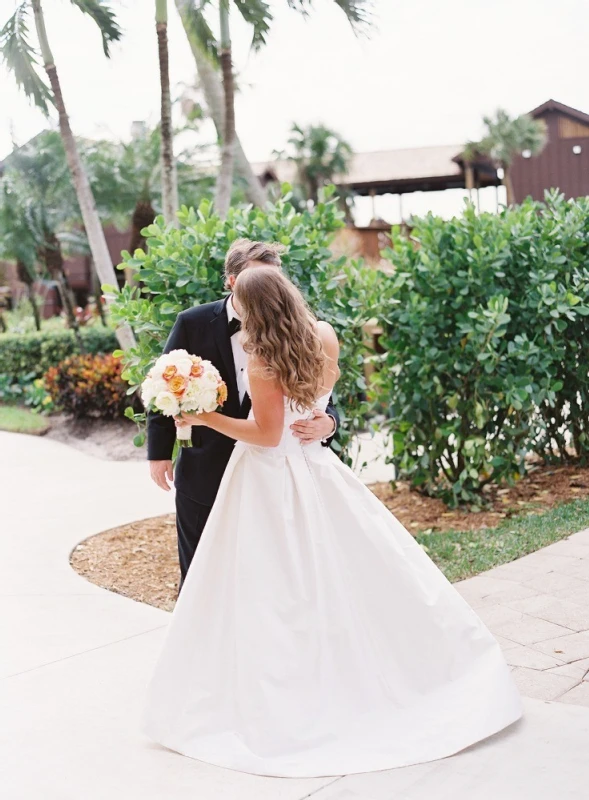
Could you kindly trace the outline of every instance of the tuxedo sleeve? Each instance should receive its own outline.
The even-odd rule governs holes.
[[[167,417],[157,412],[149,411],[147,417],[147,457],[149,461],[171,460],[176,437],[176,426],[172,417]],[[179,314],[166,342],[163,353],[167,353],[176,349],[189,349],[182,314]]]
[[[326,408],[326,413],[330,416],[335,420],[335,429],[333,435],[324,442],[322,442],[323,446],[329,447],[336,435],[340,425],[340,420],[338,412],[333,403],[333,399],[334,398],[330,397],[328,404]]]

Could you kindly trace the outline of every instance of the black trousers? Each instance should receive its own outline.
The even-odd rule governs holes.
[[[176,519],[178,543],[178,550],[181,574],[180,591],[194,555],[202,533],[212,508],[199,503],[177,491],[176,496]]]

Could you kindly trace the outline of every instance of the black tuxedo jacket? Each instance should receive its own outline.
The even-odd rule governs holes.
[[[228,388],[228,398],[221,412],[235,418],[247,418],[251,407],[251,402],[247,394],[240,405],[231,341],[229,334],[225,299],[191,308],[179,314],[164,348],[165,353],[178,349],[184,349],[190,353],[211,361],[218,369]],[[234,446],[235,441],[205,426],[192,426],[192,448],[180,448],[175,473],[175,484],[177,491],[206,506],[213,505],[221,480]],[[147,422],[148,450],[148,460],[171,460],[176,436],[176,429],[173,418],[150,411]],[[339,426],[339,417],[330,398],[327,413],[331,414]]]

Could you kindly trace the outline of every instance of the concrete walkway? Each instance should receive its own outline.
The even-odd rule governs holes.
[[[589,777],[589,760],[586,753],[589,734],[589,682],[584,680],[589,663],[589,531],[581,533],[530,556],[459,584],[459,589],[500,640],[525,698],[526,715],[518,724],[452,758],[415,767],[358,776],[302,780],[260,778],[217,768],[176,755],[149,742],[137,731],[143,692],[161,643],[168,614],[95,587],[70,570],[68,554],[81,539],[120,524],[172,510],[172,497],[151,486],[143,463],[101,461],[47,439],[0,433],[0,796],[5,800],[298,800],[494,800],[585,798]]]

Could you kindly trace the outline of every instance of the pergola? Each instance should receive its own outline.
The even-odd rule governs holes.
[[[466,163],[463,155],[464,145],[446,145],[428,147],[388,150],[354,154],[348,173],[335,182],[357,195],[373,197],[388,194],[398,195],[402,216],[402,196],[414,192],[439,191],[449,189],[465,189],[472,193],[478,189],[489,186],[499,186],[501,181],[493,164],[487,157],[477,154]],[[273,181],[292,181],[297,173],[293,162],[284,160],[253,164],[254,170],[264,185]]]

